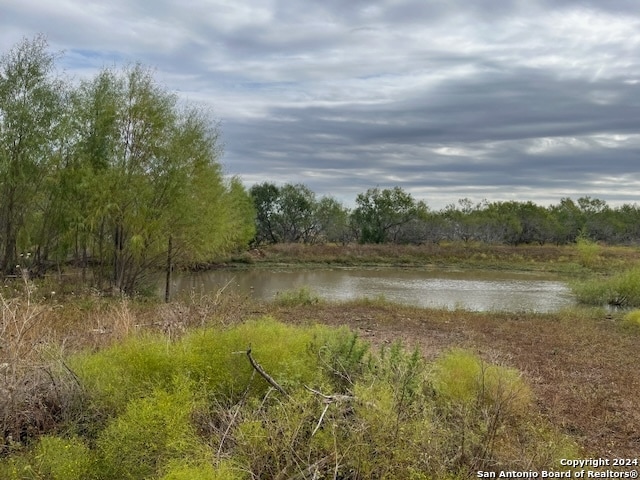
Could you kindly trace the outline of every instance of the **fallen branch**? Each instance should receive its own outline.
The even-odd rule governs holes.
[[[331,403],[327,402],[319,419],[316,426],[311,434],[311,437],[313,437],[320,427],[324,417]]]
[[[329,407],[332,403],[339,402],[351,401],[356,398],[353,396],[338,394],[330,395],[326,395],[305,385],[304,386],[307,390],[321,397],[322,397],[325,407],[318,421],[316,426],[311,434],[313,437],[320,427],[327,411]]]
[[[355,398],[354,396],[338,394],[330,395],[326,395],[305,385],[304,386],[307,390],[323,398],[323,402],[328,403],[350,401],[354,400]]]
[[[288,395],[285,390],[257,363],[251,354],[251,346],[247,349],[246,354],[253,368],[274,388],[278,391],[285,396],[289,396]]]

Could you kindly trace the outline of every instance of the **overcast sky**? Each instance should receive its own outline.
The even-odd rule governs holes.
[[[351,206],[357,194],[376,186],[386,188],[398,185],[437,210],[462,198],[531,201],[541,204],[557,203],[564,197],[594,196],[612,205],[640,202],[640,9],[636,0],[263,0],[1,0],[0,5],[0,51],[5,52],[24,37],[45,34],[53,51],[65,51],[59,65],[76,78],[92,77],[101,67],[140,62],[156,69],[158,80],[187,100],[211,106],[220,122],[226,150],[222,161],[228,174],[239,175],[247,186],[263,181],[304,183],[319,195],[331,195]]]

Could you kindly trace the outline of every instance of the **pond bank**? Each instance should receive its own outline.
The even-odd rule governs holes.
[[[611,273],[621,268],[640,263],[640,249],[636,247],[604,246],[598,245],[586,252],[575,245],[524,245],[514,246],[456,242],[448,243],[417,245],[372,245],[350,244],[346,245],[326,244],[322,245],[280,244],[265,246],[235,256],[225,265],[235,267],[261,267],[286,266],[290,268],[333,265],[348,266],[388,266],[478,269],[551,272],[575,276],[586,275],[594,272]]]

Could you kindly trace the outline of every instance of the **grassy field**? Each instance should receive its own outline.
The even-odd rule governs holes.
[[[556,458],[634,458],[640,448],[640,413],[638,409],[640,329],[636,316],[589,306],[545,314],[422,309],[392,304],[378,298],[330,304],[314,295],[312,287],[282,294],[272,302],[259,302],[227,292],[209,295],[186,295],[166,305],[154,299],[120,299],[89,293],[59,295],[49,279],[47,284],[4,287],[0,333],[0,478],[129,478],[115,466],[128,448],[135,453],[146,441],[155,445],[155,457],[129,459],[133,465],[162,465],[161,470],[143,470],[137,478],[189,479],[230,478],[310,478],[318,472],[328,478],[410,478],[470,478],[476,470],[545,468],[560,469]],[[638,249],[590,246],[590,252],[568,247],[496,247],[453,245],[436,247],[318,246],[282,246],[251,253],[253,265],[295,264],[303,266],[317,264],[447,265],[564,272],[582,278],[613,278],[638,262]],[[288,394],[272,393],[241,355],[251,345],[257,358]],[[142,433],[161,428],[156,411],[175,419],[175,435],[168,431],[146,438]]]

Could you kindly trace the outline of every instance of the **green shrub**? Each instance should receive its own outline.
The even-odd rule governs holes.
[[[241,462],[246,470],[251,472],[252,478],[291,478],[301,473],[305,465],[310,465],[327,454],[323,451],[320,451],[311,444],[311,433],[322,412],[322,407],[309,391],[299,389],[285,399],[275,399],[273,396],[258,405],[254,405],[234,432],[234,441],[236,445],[234,452],[234,458]],[[300,478],[308,478],[301,475]]]
[[[74,437],[69,439],[51,436],[42,436],[31,452],[13,457],[0,464],[0,478],[7,480],[40,479],[53,480],[83,480],[88,479],[93,467],[93,456],[88,447],[79,439]]]
[[[145,398],[132,400],[123,414],[113,419],[99,435],[96,443],[99,465],[99,479],[116,480],[150,478],[169,465],[169,461],[190,458],[200,459],[206,456],[206,447],[198,436],[191,419],[192,412],[197,406],[192,393],[184,386],[172,394],[161,390],[156,390]]]
[[[636,307],[640,306],[640,267],[635,267],[622,272],[618,274],[604,279],[600,278],[581,282],[576,282],[571,285],[573,291],[580,302],[591,305],[599,305],[601,306],[606,304],[627,307]]]
[[[262,478],[448,478],[473,476],[474,470],[548,468],[561,456],[572,458],[579,456],[574,444],[555,431],[532,408],[532,393],[515,369],[486,364],[478,357],[463,350],[453,350],[428,365],[417,350],[408,351],[398,342],[375,353],[350,330],[285,325],[267,317],[225,329],[202,329],[190,332],[173,342],[159,336],[138,337],[96,353],[75,356],[72,363],[88,397],[94,401],[84,406],[102,408],[100,422],[91,422],[91,408],[86,409],[87,424],[95,425],[82,431],[91,450],[81,440],[45,437],[31,449],[15,451],[0,466],[0,477],[7,480],[74,478],[105,480],[156,478],[160,480]],[[245,354],[250,346],[254,359],[288,392],[284,395],[272,390],[264,379],[254,372]]]
[[[425,378],[424,363],[417,351],[407,354],[398,342],[385,350],[380,356],[368,355],[355,336],[346,333],[336,337],[333,345],[325,347],[323,357],[333,350],[343,359],[336,362],[340,370],[333,365],[327,370],[332,380],[313,392],[298,390],[285,400],[260,402],[260,407],[247,416],[235,432],[235,440],[247,468],[256,478],[272,478],[278,476],[304,476],[352,478],[422,478],[415,476],[425,468],[425,453],[429,441],[430,410],[422,391]],[[342,369],[348,364],[355,366],[356,374]],[[335,374],[344,371],[348,374],[347,380]],[[348,395],[340,393],[344,388]],[[327,388],[338,388],[337,392]]]
[[[426,462],[433,450],[433,439],[432,422],[429,402],[418,402],[409,409],[404,404],[402,393],[397,391],[391,383],[383,382],[377,383],[363,382],[356,387],[356,396],[357,400],[354,404],[355,417],[348,429],[348,435],[342,446],[349,454],[346,461],[346,468],[357,472],[356,478],[422,478],[414,476],[420,471],[425,475],[435,462]],[[411,414],[405,415],[408,410]]]
[[[175,357],[183,373],[197,383],[201,384],[211,394],[234,401],[242,395],[252,376],[252,368],[246,356],[247,349],[251,348],[253,358],[261,365],[270,376],[284,388],[299,386],[304,383],[312,383],[322,376],[322,370],[318,367],[317,352],[311,351],[310,346],[317,343],[319,338],[329,338],[329,329],[321,327],[302,328],[286,325],[267,317],[261,319],[244,323],[224,331],[209,329],[197,331],[187,335],[176,345]],[[252,395],[261,395],[270,387],[263,379],[258,377],[253,380],[251,389]]]
[[[503,412],[507,409],[505,413],[518,414],[526,412],[530,406],[532,399],[531,392],[522,379],[518,371],[510,368],[486,364],[477,356],[469,352],[455,349],[451,351],[437,360],[432,377],[432,384],[437,397],[448,404],[464,406],[487,405],[499,406]]]
[[[607,285],[606,280],[598,278],[591,280],[570,282],[570,286],[573,293],[580,304],[598,306],[603,306],[608,304],[613,295],[608,284]]]
[[[587,237],[581,236],[577,238],[576,245],[580,262],[582,266],[591,268],[597,265],[600,260],[601,246]]]
[[[640,310],[633,310],[627,313],[624,315],[623,320],[626,324],[638,327],[640,327]]]
[[[635,267],[615,276],[611,280],[613,295],[609,303],[622,306],[640,306],[640,267]]]
[[[302,328],[285,325],[270,318],[264,318],[238,325],[226,330],[209,328],[193,331],[174,343],[168,342],[166,338],[158,336],[135,337],[96,353],[77,355],[69,361],[96,406],[104,411],[114,413],[123,412],[129,400],[144,397],[157,388],[172,392],[175,377],[183,376],[191,380],[210,395],[226,398],[232,401],[243,393],[252,375],[252,368],[246,356],[247,349],[251,348],[254,359],[278,382],[283,386],[312,383],[323,373],[318,364],[318,352],[312,349],[319,349],[332,338],[329,329],[320,327]],[[257,377],[252,384],[252,391],[256,394],[266,391],[269,385]]]
[[[394,406],[399,420],[411,417],[415,409],[420,409],[424,400],[424,391],[426,379],[426,371],[424,362],[417,348],[410,353],[405,350],[400,342],[394,342],[389,349],[381,349],[378,361],[373,366],[374,377],[369,380],[379,379],[391,386],[396,396]]]
[[[177,365],[171,351],[172,347],[163,337],[150,335],[136,337],[131,337],[116,345],[98,352],[76,355],[69,360],[70,364],[98,408],[114,413],[121,412],[126,408],[128,401],[145,395],[157,388],[170,388],[177,371]]]
[[[324,330],[317,334],[311,346],[312,350],[317,352],[320,366],[332,381],[336,392],[345,392],[351,390],[356,382],[371,365],[372,358],[369,354],[369,344],[359,339],[357,334],[346,328],[342,328],[332,331],[328,336]]]
[[[448,470],[466,474],[478,469],[486,469],[506,456],[500,449],[503,444],[508,445],[521,436],[519,430],[528,428],[526,418],[532,403],[532,393],[516,370],[504,367],[486,364],[478,357],[467,351],[455,349],[444,355],[435,362],[431,380],[436,404],[438,408],[441,433],[440,446],[446,458],[452,459],[446,466]],[[527,459],[528,456],[521,452],[518,458]]]
[[[241,480],[247,477],[229,462],[222,461],[215,466],[210,462],[205,462],[197,464],[191,464],[183,461],[173,463],[168,467],[167,471],[159,480]]]
[[[46,478],[53,480],[82,480],[86,478],[91,470],[92,466],[92,456],[87,446],[80,440],[76,438],[66,439],[50,436],[46,436],[41,438],[35,450],[35,456],[38,460],[40,473]]]
[[[304,286],[299,288],[282,292],[278,292],[275,297],[274,302],[276,305],[289,307],[294,306],[298,306],[311,305],[319,303],[320,299],[308,286]]]

